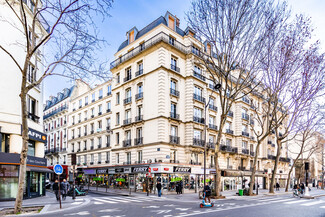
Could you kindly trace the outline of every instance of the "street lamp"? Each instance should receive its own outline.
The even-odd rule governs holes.
[[[205,104],[204,111],[204,187],[206,184],[206,148],[207,150],[206,143],[206,132],[207,128],[206,121],[206,115],[207,105],[208,107],[210,100],[210,96],[209,99],[207,103]],[[219,83],[214,86],[213,91],[216,90],[220,89],[221,87],[221,83],[220,85]]]

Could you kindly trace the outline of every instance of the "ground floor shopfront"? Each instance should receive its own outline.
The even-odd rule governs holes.
[[[97,168],[83,168],[77,175],[77,182],[85,183],[85,185],[110,188],[133,191],[136,192],[155,192],[156,188],[155,187],[158,181],[162,183],[162,189],[163,193],[176,192],[176,189],[181,189],[182,194],[183,193],[197,192],[203,189],[204,183],[204,170],[200,166],[188,165],[168,164],[159,163],[155,164],[149,164],[125,166],[116,166]],[[213,174],[210,174],[210,169],[206,169],[206,181],[213,187],[215,178]]]
[[[0,153],[0,200],[14,200],[17,195],[18,185],[19,171],[20,167],[19,165],[20,155],[11,153]],[[42,196],[46,195],[45,194],[45,185],[46,173],[53,172],[46,168],[46,159],[30,156],[28,156],[27,159],[26,174],[26,178],[24,190],[24,199]]]

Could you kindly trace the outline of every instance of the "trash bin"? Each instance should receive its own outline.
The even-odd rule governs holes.
[[[243,196],[243,189],[239,189],[239,196]]]

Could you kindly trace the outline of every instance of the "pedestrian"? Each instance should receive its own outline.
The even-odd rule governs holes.
[[[161,197],[161,190],[162,186],[160,182],[158,182],[156,186],[158,193],[158,197]]]
[[[66,198],[66,196],[70,188],[70,184],[68,183],[66,179],[63,179],[63,183],[62,181],[60,188],[62,185],[62,192],[61,190],[62,194],[62,199],[65,200]]]
[[[207,182],[205,186],[203,192],[204,190],[205,196],[205,203],[207,203],[207,197],[210,204],[211,202],[210,198],[211,194],[211,189],[208,182]]]
[[[179,182],[176,182],[176,187],[175,185],[176,189],[176,193],[179,194]]]
[[[300,184],[301,194],[304,194],[305,190],[305,186],[304,183],[302,183]]]
[[[58,180],[55,180],[55,182],[52,187],[54,192],[56,196],[56,199],[59,200],[59,185]]]
[[[278,192],[280,187],[279,183],[276,183],[276,189]]]
[[[180,194],[182,194],[183,188],[183,183],[181,179],[180,184],[180,189],[179,187]]]

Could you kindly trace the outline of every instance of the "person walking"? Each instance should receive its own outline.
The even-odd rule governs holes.
[[[278,192],[280,187],[279,183],[276,183],[276,189]]]
[[[302,183],[300,184],[301,194],[304,194],[305,190],[305,186],[304,183]]]
[[[161,197],[161,190],[162,186],[160,182],[158,182],[156,186],[158,193],[158,197]]]
[[[63,183],[62,181],[60,188],[62,185],[61,193],[62,191],[62,199],[65,200],[68,192],[70,188],[70,184],[68,183],[66,179],[63,179]]]
[[[54,192],[56,196],[57,202],[59,199],[59,185],[58,180],[55,180],[55,182],[52,187]]]

